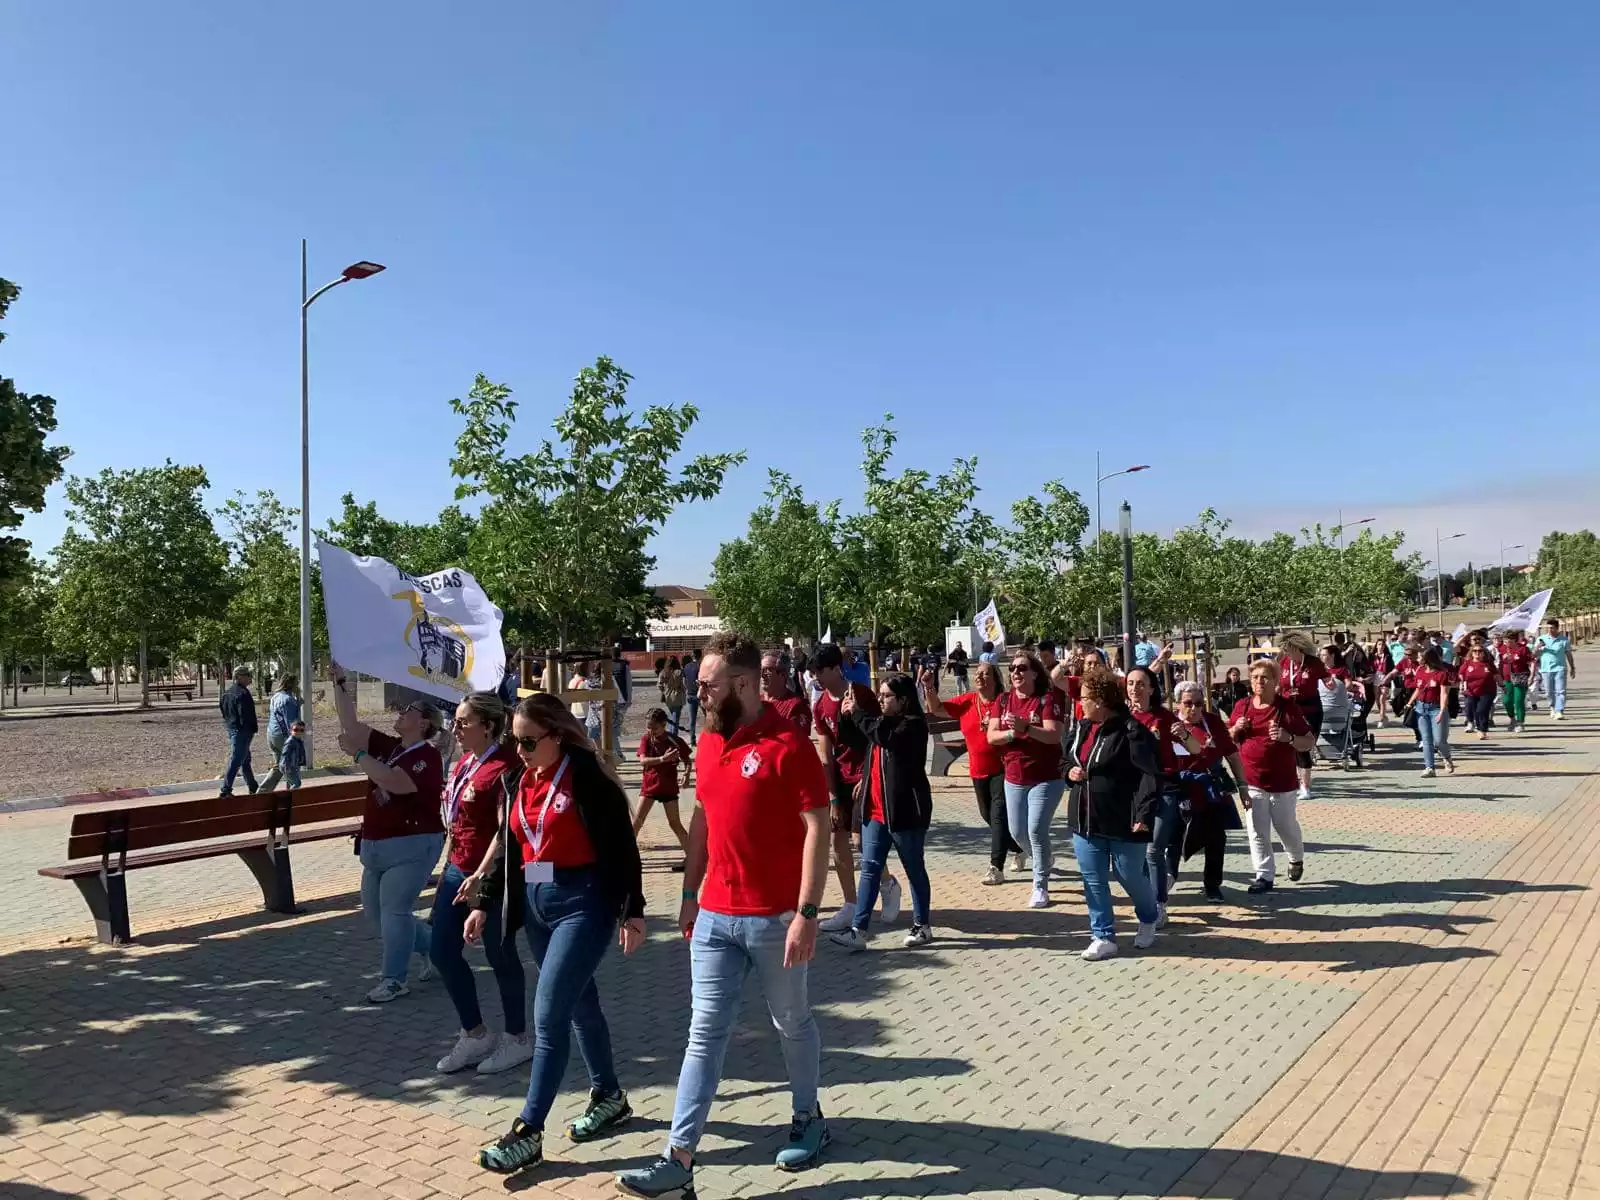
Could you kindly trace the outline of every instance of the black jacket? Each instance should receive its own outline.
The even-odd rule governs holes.
[[[1071,784],[1068,813],[1069,825],[1074,833],[1131,841],[1149,842],[1161,791],[1162,774],[1156,737],[1128,713],[1110,716],[1097,727],[1084,781]],[[1079,722],[1068,751],[1068,768],[1080,765],[1078,750],[1093,725],[1084,720]],[[1140,834],[1131,829],[1138,822],[1148,827]]]
[[[932,800],[926,765],[930,736],[926,719],[920,714],[905,716],[884,716],[857,709],[849,714],[848,722],[868,746],[881,751],[870,756],[880,772],[886,824],[892,832],[926,830],[931,822]],[[868,789],[871,777],[864,775],[862,792],[855,801],[863,820],[869,811]]]
[[[241,733],[253,736],[258,732],[258,721],[253,697],[247,688],[236,682],[223,693],[219,700],[219,708],[229,733]]]
[[[596,853],[596,868],[609,909],[621,920],[644,916],[645,902],[642,890],[642,864],[633,830],[631,813],[624,790],[604,771],[593,753],[569,748],[571,787],[577,810]],[[523,923],[524,890],[521,845],[509,824],[524,770],[508,770],[501,776],[500,836],[501,850],[483,879],[474,907],[487,911],[498,904],[502,917],[502,939],[507,943]],[[508,878],[515,886],[506,887]]]

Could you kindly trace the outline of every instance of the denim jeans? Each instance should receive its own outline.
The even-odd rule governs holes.
[[[904,868],[911,891],[913,924],[928,925],[931,902],[931,887],[924,859],[925,830],[891,831],[883,821],[869,820],[863,823],[861,831],[861,860],[857,890],[858,894],[853,925],[858,931],[867,932],[892,844]]]
[[[1157,903],[1167,903],[1169,890],[1168,870],[1175,874],[1181,858],[1184,823],[1179,809],[1180,795],[1173,790],[1164,790],[1159,800],[1154,823],[1152,840],[1146,850]]]
[[[262,780],[258,790],[262,792],[272,792],[284,776],[281,764],[282,751],[287,739],[287,734],[277,734],[269,733],[266,738],[267,746],[271,755],[273,765],[266,777]]]
[[[700,706],[697,699],[692,696],[688,700],[687,705],[689,714],[688,727],[688,734],[691,744],[695,744],[696,738],[697,726]]]
[[[1550,702],[1552,711],[1558,714],[1564,712],[1567,678],[1567,672],[1564,668],[1560,670],[1541,672],[1544,691]]]
[[[789,1079],[793,1112],[810,1114],[816,1108],[820,1077],[820,1035],[808,1001],[808,963],[786,968],[783,963],[787,931],[794,914],[734,917],[700,910],[691,939],[692,1014],[688,1040],[677,1089],[669,1146],[693,1152],[702,1136],[721,1076],[726,1050],[738,1016],[745,980],[754,969],[779,1036]]]
[[[382,935],[382,978],[403,983],[407,979],[409,959],[413,953],[428,955],[431,938],[426,924],[415,917],[414,910],[420,894],[440,856],[444,840],[443,832],[360,841],[360,858],[362,865],[361,896],[364,913]]]
[[[539,970],[534,999],[534,1048],[527,1095],[521,1117],[532,1128],[540,1131],[555,1100],[568,1063],[574,1033],[593,1088],[609,1094],[619,1091],[608,1024],[602,1011],[594,975],[616,935],[618,920],[605,900],[597,874],[591,867],[557,871],[554,882],[525,885],[524,932]]]
[[[465,873],[455,864],[447,864],[437,886],[432,916],[429,958],[437,969],[456,1010],[463,1030],[474,1030],[483,1023],[473,970],[464,957],[464,926],[472,908],[454,902]],[[514,941],[503,945],[500,907],[497,903],[488,909],[481,943],[499,989],[506,1033],[519,1036],[526,1031],[526,981]]]
[[[1031,848],[1033,881],[1035,888],[1044,889],[1048,884],[1051,852],[1050,823],[1065,789],[1065,781],[1060,778],[1029,786],[1006,781],[1005,788],[1008,823],[1011,835],[1019,844],[1027,845]]]
[[[964,673],[957,673],[953,675],[954,680],[955,692],[958,696],[964,694],[972,690],[969,681],[968,675]]]
[[[1487,732],[1494,704],[1494,694],[1475,696],[1467,694],[1462,697],[1468,725],[1478,732]]]
[[[682,711],[682,706],[667,710],[669,718],[668,725],[669,733],[675,737],[679,735]]]
[[[1137,918],[1141,923],[1150,924],[1157,920],[1156,902],[1150,876],[1153,866],[1149,861],[1145,843],[1096,836],[1089,837],[1074,833],[1073,840],[1075,855],[1083,881],[1091,933],[1095,939],[1114,940],[1115,929],[1110,877],[1113,866],[1133,904]]]
[[[230,749],[230,756],[219,795],[231,796],[236,775],[242,770],[243,776],[247,786],[251,792],[256,792],[258,785],[252,768],[250,748],[254,735],[232,730],[228,733]]]
[[[1418,702],[1415,707],[1418,721],[1418,731],[1421,741],[1425,769],[1434,769],[1436,756],[1441,757],[1447,762],[1453,762],[1448,742],[1449,720],[1439,703]]]

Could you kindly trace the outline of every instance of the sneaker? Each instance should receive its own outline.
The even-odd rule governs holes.
[[[1312,799],[1309,787],[1300,787],[1297,791],[1297,801],[1308,801]]]
[[[692,1168],[683,1166],[669,1153],[651,1163],[648,1167],[620,1174],[617,1178],[618,1190],[624,1194],[656,1200],[661,1197],[670,1200],[695,1200],[695,1193]]]
[[[904,948],[912,948],[929,945],[933,939],[931,928],[927,925],[913,924],[904,939],[903,944]]]
[[[487,1075],[504,1071],[530,1061],[533,1051],[532,1038],[526,1034],[519,1036],[502,1033],[491,1054],[478,1063],[477,1069],[478,1073]]]
[[[1012,869],[1014,873],[1021,873],[1028,872],[1031,868],[1031,864],[1030,855],[1021,851],[1019,851],[1013,854],[1012,865]]]
[[[1158,930],[1164,927],[1167,923],[1168,918],[1167,903],[1157,903],[1157,917],[1152,928]]]
[[[493,1144],[480,1148],[477,1158],[480,1167],[501,1174],[510,1174],[542,1162],[542,1131],[531,1130],[520,1117],[515,1119],[510,1130]]]
[[[858,952],[865,949],[870,939],[868,934],[853,927],[840,932],[829,933],[828,939],[832,944],[837,945],[851,952]]]
[[[885,875],[882,882],[880,897],[882,919],[886,925],[893,923],[900,914],[903,902],[903,890],[897,879],[891,875]]]
[[[1452,775],[1456,772],[1456,767],[1453,760],[1446,760],[1446,775]]]
[[[437,1062],[436,1069],[442,1073],[452,1073],[477,1064],[487,1058],[496,1049],[496,1035],[488,1030],[476,1039],[463,1030],[458,1037],[451,1051]]]
[[[1036,909],[1048,907],[1050,904],[1050,900],[1047,890],[1044,888],[1035,887],[1032,892],[1029,903],[1029,907]]]
[[[1226,895],[1220,887],[1216,888],[1206,888],[1204,892],[1205,897],[1212,902],[1221,903],[1226,903],[1227,899]]]
[[[1251,894],[1259,894],[1269,892],[1273,889],[1273,880],[1262,877],[1257,877],[1247,888],[1247,892]]]
[[[1556,712],[1552,714],[1555,721],[1565,721],[1564,712]]]
[[[1001,885],[1005,883],[1005,873],[1003,867],[990,866],[982,882],[984,886],[990,886]]]
[[[585,1142],[593,1140],[607,1131],[618,1127],[628,1122],[634,1114],[624,1091],[619,1090],[609,1096],[594,1088],[590,1090],[589,1103],[584,1114],[572,1121],[567,1128],[567,1135],[573,1142]]]
[[[820,923],[819,927],[821,931],[829,933],[843,931],[851,928],[855,914],[855,905],[851,903],[845,903],[831,915]]]
[[[389,979],[384,979],[366,995],[366,1000],[371,1003],[378,1004],[387,1003],[404,996],[410,992],[405,982]]]
[[[1100,961],[1117,956],[1118,952],[1118,946],[1113,940],[1094,938],[1088,947],[1080,953],[1080,957],[1087,961]]]
[[[776,1155],[776,1166],[785,1171],[797,1171],[814,1164],[831,1138],[819,1105],[811,1114],[798,1114],[793,1117],[789,1132],[788,1144]]]
[[[1290,881],[1298,882],[1302,879],[1304,872],[1304,866],[1303,861],[1299,862],[1290,862],[1288,870],[1288,877]]]
[[[1436,777],[1436,772],[1434,768],[1426,768],[1420,773],[1420,777],[1425,778],[1432,778]]]
[[[1135,949],[1147,949],[1153,946],[1157,938],[1158,923],[1147,924],[1140,921],[1134,941]]]
[[[417,983],[425,983],[439,979],[439,973],[428,955],[422,954],[413,955],[419,962],[416,978]]]

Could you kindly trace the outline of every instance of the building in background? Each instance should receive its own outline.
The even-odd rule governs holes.
[[[680,585],[659,585],[654,588],[655,593],[666,601],[668,618],[688,617],[697,618],[716,617],[717,607],[714,596],[708,590]]]

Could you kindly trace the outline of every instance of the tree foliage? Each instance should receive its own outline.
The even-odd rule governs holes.
[[[48,445],[49,436],[56,430],[55,401],[51,396],[21,392],[11,378],[0,375],[0,593],[18,584],[30,575],[29,542],[8,532],[21,526],[24,512],[42,512],[47,489],[58,480],[69,452],[66,447]],[[21,290],[12,281],[0,278],[0,321]],[[0,331],[0,343],[5,339],[4,331]]]
[[[769,484],[762,504],[751,514],[745,535],[721,546],[712,567],[711,589],[716,597],[719,615],[728,626],[767,642],[816,631],[818,589],[833,570],[834,533],[838,523],[837,504],[823,508],[805,498],[803,491],[785,472],[769,470]]]
[[[446,506],[434,522],[426,524],[395,521],[380,515],[375,502],[358,505],[353,494],[348,492],[341,497],[341,512],[319,535],[354,554],[380,557],[413,575],[425,575],[449,566],[463,566],[468,559],[471,537],[477,523],[456,505]]]
[[[1574,532],[1552,531],[1543,538],[1539,547],[1536,572],[1537,588],[1553,588],[1552,611],[1567,614],[1600,609],[1600,543],[1592,531],[1586,529]]]
[[[227,574],[229,596],[225,618],[217,629],[202,627],[188,632],[225,653],[200,659],[224,663],[233,657],[228,648],[251,654],[258,663],[293,661],[299,638],[299,553],[289,540],[299,511],[285,506],[271,490],[259,490],[253,499],[238,491],[218,510],[229,532],[230,565]]]

